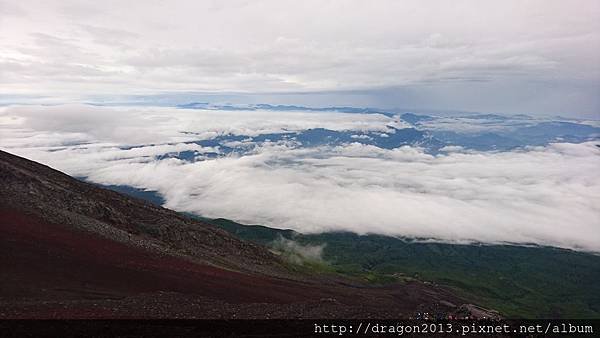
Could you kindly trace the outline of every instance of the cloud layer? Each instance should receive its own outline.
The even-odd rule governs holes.
[[[203,161],[190,162],[175,158],[157,158],[158,155],[189,150],[205,153],[219,151],[187,141],[231,132],[245,134],[319,127],[364,130],[382,130],[397,121],[386,116],[368,114],[195,111],[154,108],[91,108],[85,113],[104,117],[87,125],[88,119],[68,112],[81,111],[82,107],[23,107],[5,109],[0,115],[0,133],[3,149],[37,160],[77,176],[86,176],[92,181],[105,184],[123,184],[157,191],[166,198],[166,206],[177,210],[307,232],[341,230],[435,239],[453,242],[532,243],[600,252],[600,182],[598,175],[600,164],[600,149],[595,142],[576,144],[561,143],[509,152],[461,152],[459,148],[445,155],[432,156],[415,147],[404,147],[388,150],[356,143],[306,148],[290,143],[264,143],[243,154],[233,154]],[[143,141],[147,136],[155,141],[150,144],[141,142],[132,148],[136,141]],[[67,113],[44,115],[64,108]]]
[[[595,94],[600,82],[599,56],[600,52],[600,5],[594,1],[508,1],[492,2],[470,1],[378,1],[372,4],[361,1],[186,1],[71,1],[49,2],[0,0],[0,94],[44,95],[69,99],[84,96],[188,91],[254,93],[369,91],[378,104],[449,109],[533,109],[538,111],[598,113],[599,104]],[[560,99],[551,94],[561,93]]]

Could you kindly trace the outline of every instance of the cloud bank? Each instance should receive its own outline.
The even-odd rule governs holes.
[[[600,82],[600,6],[597,1],[575,0],[567,2],[551,0],[482,2],[478,1],[379,1],[372,3],[348,0],[318,1],[134,1],[20,1],[0,0],[0,95],[40,95],[67,100],[98,95],[140,94],[189,91],[201,92],[270,93],[365,91],[369,102],[394,106],[444,109],[521,110],[598,114],[599,102],[596,95]]]
[[[90,114],[102,114],[107,118],[92,122],[96,129],[81,122],[89,120],[68,113],[51,115],[53,121],[42,122],[47,109],[55,110],[61,107],[5,109],[0,115],[1,148],[41,162],[76,176],[85,176],[93,182],[108,184],[122,184],[157,191],[166,198],[166,207],[213,217],[225,217],[239,221],[307,232],[316,232],[340,230],[434,239],[459,243],[469,242],[537,244],[600,252],[600,183],[598,172],[600,165],[600,148],[595,141],[579,144],[559,143],[507,152],[463,152],[459,150],[434,156],[409,146],[389,150],[357,143],[306,148],[287,142],[265,142],[242,154],[236,153],[205,160],[192,162],[176,158],[156,157],[161,154],[189,150],[206,153],[219,150],[187,142],[201,135],[273,131],[291,128],[325,127],[382,130],[395,119],[373,114],[238,112],[173,110],[160,108],[90,108]],[[137,134],[151,135],[155,142],[130,146],[139,138]],[[181,133],[185,130],[199,134]]]

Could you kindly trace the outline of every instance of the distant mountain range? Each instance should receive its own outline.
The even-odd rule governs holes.
[[[206,102],[194,102],[190,103],[176,105],[176,107],[184,109],[194,109],[217,110],[248,110],[252,111],[257,110],[293,111],[327,111],[334,112],[357,113],[378,113],[386,115],[394,114],[393,113],[385,112],[378,109],[370,108],[365,108],[349,107],[345,106],[341,107],[311,107],[292,105],[282,105],[260,104],[214,104]]]
[[[251,111],[260,110],[283,111],[338,112],[364,114],[380,114],[391,117],[398,117],[413,127],[402,129],[390,127],[391,132],[386,134],[370,132],[360,133],[349,131],[333,131],[320,128],[297,132],[297,139],[305,146],[348,143],[355,142],[374,145],[383,148],[390,149],[405,145],[420,146],[432,154],[447,145],[482,151],[506,151],[521,147],[544,145],[553,142],[568,142],[577,143],[600,139],[600,128],[575,120],[536,118],[524,114],[510,115],[467,113],[444,114],[443,116],[409,113],[398,113],[372,108],[340,107],[321,107],[317,108],[291,105],[249,104],[213,104],[206,102],[193,102],[176,106],[180,109],[191,109],[238,111]],[[268,139],[273,141],[293,137],[293,133],[260,135],[252,140]],[[224,135],[217,138],[222,140],[228,137]],[[216,138],[212,144],[218,143]]]

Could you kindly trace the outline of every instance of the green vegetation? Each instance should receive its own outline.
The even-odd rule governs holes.
[[[255,225],[246,226],[224,219],[202,219],[206,222],[214,224],[243,239],[272,247],[280,237],[291,240],[303,246],[325,245],[322,251],[322,261],[302,262],[304,267],[320,272],[335,272],[357,277],[376,283],[409,280],[413,278],[450,287],[466,298],[485,306],[496,309],[508,317],[565,318],[600,318],[600,257],[595,255],[547,247],[526,247],[502,245],[464,245],[433,243],[421,243],[398,238],[375,235],[359,235],[351,233],[340,232],[304,235],[290,230],[281,230]]]

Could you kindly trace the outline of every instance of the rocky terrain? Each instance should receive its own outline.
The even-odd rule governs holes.
[[[0,314],[0,318],[370,318],[409,318],[425,312],[432,316],[446,316],[457,311],[465,301],[443,288],[414,281],[380,286],[369,285],[335,276],[316,276],[299,272],[260,245],[240,240],[221,229],[152,204],[83,182],[43,165],[0,151]]]

